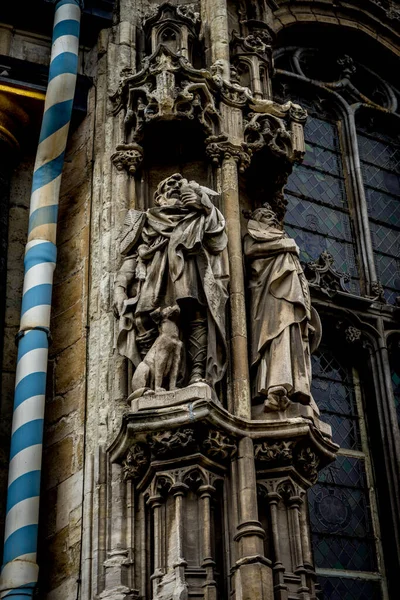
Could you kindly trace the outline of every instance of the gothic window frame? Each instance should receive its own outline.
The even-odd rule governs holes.
[[[399,309],[392,305],[384,303],[383,290],[378,280],[366,194],[365,183],[362,176],[360,155],[358,145],[356,119],[362,110],[368,110],[380,115],[385,112],[400,125],[400,115],[396,113],[397,107],[396,94],[382,78],[376,76],[386,93],[387,105],[384,110],[379,105],[363,95],[351,85],[351,72],[334,82],[317,81],[306,76],[299,65],[300,50],[294,46],[276,51],[276,69],[275,90],[279,89],[279,80],[288,83],[290,88],[301,89],[307,87],[322,105],[328,98],[338,123],[339,143],[343,160],[345,187],[349,212],[353,230],[353,243],[356,250],[360,277],[359,301],[353,304],[350,310],[358,310],[363,319],[375,324],[369,332],[374,328],[372,335],[374,341],[370,343],[370,360],[379,362],[382,358],[376,358],[376,352],[381,353],[384,361],[385,349],[380,349],[386,328],[400,329],[398,323]],[[393,426],[396,420],[395,402],[392,387],[387,384],[389,364],[387,360],[385,365],[380,365],[373,377],[375,398],[378,404],[380,435],[389,430],[390,443],[394,449],[397,443],[397,457],[399,445],[398,428]],[[369,407],[362,396],[360,377],[363,378],[363,371],[354,368],[353,372],[357,385],[357,404],[360,412],[363,431],[363,452],[366,460],[368,487],[374,487],[371,457],[368,447],[365,421],[369,414]],[[373,508],[371,512],[376,533],[378,566],[384,564],[383,554],[377,509],[377,501],[373,498],[371,502]],[[335,318],[346,310],[339,300],[334,298],[328,303],[318,299],[317,308],[322,314],[326,311],[335,314]],[[297,101],[292,89],[287,95],[278,93],[277,97],[280,102],[288,100]],[[279,68],[279,59],[285,52],[290,55],[290,60],[286,54],[286,63],[290,65],[289,70]],[[385,574],[382,569],[382,598],[388,598]],[[352,60],[345,56],[342,69],[352,71]],[[385,457],[387,471],[391,470],[388,464],[391,455],[389,450]],[[321,577],[325,571],[317,568],[317,572]],[[352,95],[349,102],[345,99],[346,94]],[[366,581],[370,578],[367,572],[364,576]],[[297,53],[297,71],[296,60],[292,56]],[[349,453],[341,450],[338,455]],[[372,76],[374,72],[365,69]],[[379,581],[379,575],[372,577]],[[335,570],[336,578],[340,572]],[[365,302],[368,297],[371,303]]]
[[[387,106],[381,106],[368,98],[351,83],[351,71],[357,68],[353,60],[347,56],[342,57],[342,78],[332,82],[312,79],[305,74],[300,64],[302,53],[316,52],[318,49],[291,47],[287,47],[276,51],[275,60],[278,67],[275,71],[277,79],[287,79],[289,83],[309,87],[319,96],[321,101],[328,99],[331,105],[330,109],[337,113],[340,132],[339,136],[342,155],[345,159],[343,166],[349,211],[355,234],[354,239],[357,250],[362,295],[376,296],[383,293],[378,289],[380,285],[368,212],[368,206],[365,189],[366,185],[362,178],[360,155],[357,138],[356,118],[360,111],[367,109],[382,114],[383,110],[395,119],[400,129],[400,116],[397,112],[398,106],[396,95],[398,91],[375,73],[358,63],[366,72],[374,76],[386,93]],[[284,59],[288,61],[292,70],[279,69],[279,59]],[[351,105],[345,95],[350,95]],[[278,97],[282,101],[288,98]]]

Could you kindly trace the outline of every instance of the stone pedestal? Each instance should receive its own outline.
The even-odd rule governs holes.
[[[316,478],[318,469],[332,460],[337,447],[331,441],[329,428],[322,426],[315,412],[300,409],[293,415],[271,421],[242,419],[232,415],[221,406],[208,386],[200,384],[172,392],[150,395],[133,401],[132,409],[124,415],[121,430],[108,451],[110,462],[117,468],[113,490],[120,490],[109,506],[108,522],[115,523],[123,513],[127,486],[133,491],[135,509],[132,520],[125,527],[133,527],[134,558],[130,563],[127,559],[128,544],[124,541],[124,526],[113,536],[118,547],[110,548],[106,564],[106,587],[101,598],[131,598],[133,588],[145,597],[158,600],[195,598],[208,599],[227,598],[224,581],[230,576],[233,597],[242,600],[271,600],[275,598],[315,598],[314,574],[310,552],[310,537],[304,500],[306,490]],[[121,591],[122,596],[111,595],[124,580],[134,582],[130,591]]]

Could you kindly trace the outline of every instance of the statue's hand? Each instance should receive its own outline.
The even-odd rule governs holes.
[[[114,293],[114,298],[113,307],[114,313],[117,318],[120,318],[123,312],[124,308],[124,303],[126,299],[127,301],[127,295],[125,291],[121,287],[117,287]]]
[[[196,210],[204,212],[209,213],[212,207],[212,205],[207,195],[200,191],[197,193],[193,190],[191,186],[184,186],[181,191],[181,201],[185,207],[190,207]]]

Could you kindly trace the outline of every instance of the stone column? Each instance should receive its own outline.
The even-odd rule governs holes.
[[[233,412],[238,416],[245,418],[251,418],[251,405],[249,379],[245,293],[242,244],[240,221],[241,208],[240,210],[237,162],[239,157],[227,149],[224,153],[222,164],[222,195],[227,228],[230,270],[230,293],[231,329],[232,382]]]
[[[202,502],[203,534],[203,554],[202,567],[206,569],[207,575],[205,586],[205,600],[217,600],[217,588],[214,573],[215,563],[213,556],[211,538],[211,529],[212,525],[211,512],[211,497],[216,491],[213,485],[202,485],[198,491]]]
[[[212,64],[219,60],[223,66],[223,79],[230,81],[230,61],[229,40],[228,17],[227,4],[226,0],[206,0],[202,5],[202,9],[205,13],[205,17],[203,21],[208,23],[210,40],[211,45],[210,51]]]
[[[28,116],[24,109],[16,102],[17,97],[10,94],[0,93],[0,152],[1,156],[0,167],[0,365],[2,365],[4,324],[7,270],[8,221],[9,219],[9,198],[11,177],[18,155],[20,147],[20,142],[24,126],[28,123]]]
[[[270,600],[274,599],[272,573],[270,561],[264,555],[264,542],[265,533],[258,519],[257,490],[253,442],[248,436],[239,441],[238,454],[238,489],[239,511],[239,524],[234,538],[238,545],[235,579],[235,598],[242,600]]]

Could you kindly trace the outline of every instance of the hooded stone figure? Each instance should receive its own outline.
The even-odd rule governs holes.
[[[290,400],[306,404],[315,404],[311,395],[311,367],[310,354],[318,344],[320,333],[320,324],[318,315],[311,305],[308,284],[299,261],[299,249],[294,240],[288,237],[280,224],[274,211],[267,204],[253,212],[248,223],[248,233],[244,239],[244,250],[249,266],[250,310],[251,336],[251,367],[253,375],[253,398],[264,398],[265,411],[284,410],[288,405]]]
[[[182,366],[181,385],[188,385],[204,380],[212,386],[222,378],[226,367],[225,309],[228,279],[227,241],[224,218],[208,197],[216,194],[193,181],[189,182],[179,174],[174,174],[160,183],[154,195],[154,206],[145,212],[132,210],[128,212],[122,237],[121,252],[125,258],[116,279],[114,298],[114,308],[120,319],[118,346],[120,353],[128,358],[137,367],[157,338],[158,330],[152,314],[155,310],[177,305],[180,309],[179,330],[186,349],[186,368]]]

